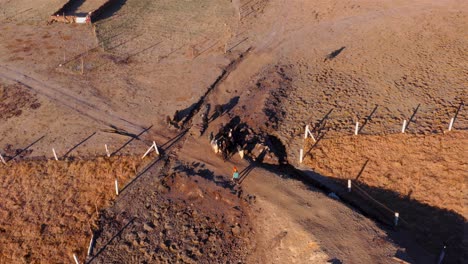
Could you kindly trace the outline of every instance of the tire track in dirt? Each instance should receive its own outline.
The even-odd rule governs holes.
[[[102,106],[106,104],[96,98],[83,98],[78,95],[64,89],[56,88],[58,85],[54,84],[50,81],[44,81],[35,76],[25,74],[25,73],[15,70],[3,65],[0,65],[0,77],[23,85],[28,88],[46,97],[51,100],[56,102],[75,111],[80,114],[107,126],[113,126],[121,128],[133,133],[136,133],[144,129],[144,127],[127,119],[115,113],[112,113],[110,109],[106,109]]]

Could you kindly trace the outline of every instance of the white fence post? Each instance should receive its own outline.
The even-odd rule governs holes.
[[[107,156],[108,157],[110,157],[110,154],[107,144],[105,144],[105,148]]]
[[[56,152],[54,148],[52,148],[53,154],[56,161],[58,161],[58,158]]]
[[[90,241],[88,249],[87,256],[90,256],[91,255],[94,239],[94,234],[93,234]]]
[[[302,163],[303,161],[303,149],[300,149],[300,153],[299,162]]]
[[[454,120],[454,118],[451,118],[448,129],[448,131],[451,131],[453,126]]]
[[[405,133],[406,126],[406,122],[408,121],[405,120],[404,119],[402,128],[401,133]]]
[[[116,195],[119,195],[119,191],[118,180],[116,177],[115,182],[115,187]]]
[[[308,135],[309,136],[314,140],[312,141],[316,142],[316,140],[309,128],[309,124],[308,126],[307,124],[305,128],[304,139],[307,139]]]
[[[439,256],[439,258],[437,264],[442,264],[445,256],[446,246],[447,245],[444,245],[442,250]]]
[[[1,154],[0,152],[0,159],[3,164],[6,164],[6,162],[2,155]]]
[[[150,152],[154,147],[154,149],[157,155],[160,155],[159,151],[155,142],[154,140],[153,143],[151,146],[145,153],[142,157],[142,159],[146,157]]]
[[[158,155],[160,155],[157,145],[155,142],[156,141],[153,141],[153,145],[156,153]]]
[[[359,122],[356,122],[354,135],[358,135],[359,129]]]
[[[348,187],[347,185],[348,189],[348,192],[351,192],[351,181],[352,180],[348,179]]]
[[[399,213],[397,212],[395,212],[394,223],[395,226],[399,225],[398,224],[399,217]]]
[[[79,262],[77,257],[74,253],[73,255],[73,259],[74,258],[76,264],[79,264]]]

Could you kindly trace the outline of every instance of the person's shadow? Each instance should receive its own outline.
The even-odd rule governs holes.
[[[327,260],[327,263],[336,264],[343,264],[343,262],[337,258],[332,258],[334,259]]]

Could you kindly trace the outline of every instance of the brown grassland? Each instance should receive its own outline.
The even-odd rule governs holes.
[[[357,181],[373,187],[395,191],[401,195],[435,207],[454,211],[468,219],[465,206],[468,201],[463,195],[467,177],[466,172],[466,156],[464,155],[465,147],[468,143],[466,132],[454,132],[445,134],[429,135],[420,135],[398,134],[382,136],[363,135],[339,137],[331,139],[325,139],[312,149],[306,161],[312,168],[331,177],[337,177],[341,179],[350,179],[354,181],[367,160],[370,160]]]
[[[468,142],[465,131],[455,131],[442,134],[425,135],[409,134],[373,135],[345,136],[322,139],[316,146],[312,141],[307,142],[305,163],[318,172],[335,180],[341,184],[346,186],[346,180],[351,179],[358,195],[362,188],[375,199],[385,205],[389,210],[400,213],[401,220],[412,230],[418,232],[420,236],[427,233],[438,234],[432,239],[420,242],[436,251],[440,245],[442,237],[448,240],[458,235],[459,228],[464,228],[459,223],[468,220],[466,206],[468,199],[465,192],[467,179],[466,168],[466,146]],[[440,213],[436,214],[429,208],[438,208]],[[358,201],[372,203],[367,199]],[[392,220],[390,213],[388,218]]]
[[[8,192],[0,192],[0,245],[0,263],[15,263],[20,260],[25,263],[68,263],[75,252],[82,259],[86,253],[87,247],[92,235],[92,231],[97,229],[96,221],[100,210],[110,205],[115,196],[114,178],[118,179],[120,188],[134,176],[137,172],[149,159],[143,160],[137,157],[129,156],[118,156],[109,158],[99,157],[95,159],[77,160],[31,160],[13,161],[0,166],[0,186]],[[69,255],[63,255],[67,250]]]

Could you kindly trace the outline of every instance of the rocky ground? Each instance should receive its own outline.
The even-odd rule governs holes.
[[[149,172],[130,190],[116,200],[116,205],[104,211],[99,222],[102,231],[98,234],[94,254],[89,258],[89,263],[202,263],[210,263],[214,262],[233,263],[245,262],[246,258],[250,251],[252,227],[250,226],[246,200],[238,199],[236,193],[230,188],[217,187],[213,182],[202,177],[206,175],[187,174],[183,164],[176,166],[177,171],[168,175]]]

